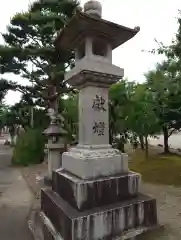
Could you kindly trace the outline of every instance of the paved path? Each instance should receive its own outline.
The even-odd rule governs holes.
[[[0,170],[10,166],[11,164],[12,149],[8,146],[4,146],[4,145],[0,143]]]
[[[32,196],[27,186],[18,169],[9,166],[11,161],[11,152],[8,147],[3,147],[5,146],[0,145],[0,239],[5,240],[32,240],[32,237],[27,225],[28,217],[31,205],[32,200]]]

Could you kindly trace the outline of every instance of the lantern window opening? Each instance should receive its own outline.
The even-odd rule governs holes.
[[[92,53],[95,55],[103,57],[107,57],[108,55],[108,47],[107,43],[102,40],[104,39],[100,39],[96,38],[97,39],[93,39],[92,44]]]
[[[85,41],[82,41],[82,43],[80,43],[76,51],[76,59],[79,60],[80,60],[85,57],[86,53],[85,45]]]

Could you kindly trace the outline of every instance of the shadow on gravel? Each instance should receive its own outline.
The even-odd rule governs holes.
[[[136,240],[178,240],[178,236],[176,236],[172,235],[172,233],[170,228],[167,224],[167,226],[160,226],[158,229],[148,232],[137,237]]]

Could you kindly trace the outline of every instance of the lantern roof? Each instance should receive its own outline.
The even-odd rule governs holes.
[[[103,19],[90,14],[88,14],[79,10],[78,9],[76,13],[73,17],[65,27],[62,31],[60,31],[55,41],[55,43],[58,49],[67,50],[72,50],[76,48],[79,42],[87,36],[91,36],[100,37],[105,39],[109,42],[112,47],[112,49],[114,49],[126,42],[132,38],[140,31],[140,27],[135,27],[134,29],[123,26]]]
[[[50,125],[43,133],[48,136],[63,136],[67,134],[67,132],[62,128],[58,125],[56,124],[50,124]]]

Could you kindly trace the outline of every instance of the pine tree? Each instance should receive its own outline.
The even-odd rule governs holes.
[[[8,89],[14,89],[18,90],[24,94],[27,101],[29,99],[32,105],[32,99],[36,100],[35,104],[46,106],[49,102],[49,106],[57,110],[56,101],[59,95],[66,93],[72,89],[66,86],[64,79],[64,74],[67,68],[74,63],[73,52],[61,52],[56,49],[54,42],[58,32],[62,29],[72,16],[78,6],[78,2],[75,0],[64,0],[48,1],[43,3],[39,0],[32,4],[27,12],[19,13],[12,17],[10,23],[7,27],[7,33],[2,34],[5,44],[0,46],[0,65],[1,75],[11,73],[21,76],[22,79],[28,79],[30,84],[24,86],[23,82],[19,83],[12,82],[9,78],[5,81],[10,83],[6,85]]]

